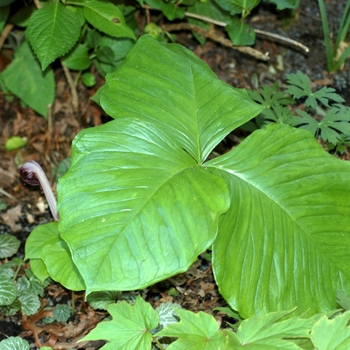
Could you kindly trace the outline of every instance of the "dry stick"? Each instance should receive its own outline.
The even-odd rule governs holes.
[[[0,194],[2,194],[6,196],[11,199],[15,199],[13,196],[1,188],[0,189]]]
[[[252,56],[258,59],[266,61],[270,60],[268,54],[264,54],[261,52],[250,47],[242,46],[233,46],[232,41],[223,37],[221,32],[212,29],[208,31],[198,26],[188,23],[182,22],[175,24],[169,24],[161,25],[161,28],[165,31],[176,31],[185,29],[194,31],[203,36],[212,40],[220,43],[223,45]]]
[[[14,26],[13,24],[9,23],[4,27],[4,28],[1,34],[0,39],[0,51],[6,39]]]
[[[61,59],[61,64],[67,81],[72,95],[72,102],[73,110],[76,114],[77,113],[79,104],[78,96],[76,88],[72,77],[69,70],[62,60]]]
[[[42,7],[39,0],[34,0],[34,3],[37,9],[41,9]]]
[[[306,46],[292,39],[278,35],[279,34],[272,33],[257,29],[253,30],[258,34],[259,34],[274,38],[282,42],[285,42],[300,48],[304,50],[305,52],[309,52],[309,48]],[[220,21],[215,20],[209,17],[204,16],[193,13],[188,12],[184,12],[187,17],[190,17],[202,20],[206,22],[211,23],[217,25],[221,27],[226,27],[227,23]]]

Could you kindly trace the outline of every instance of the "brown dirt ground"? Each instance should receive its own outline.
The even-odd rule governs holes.
[[[102,110],[88,99],[105,80],[98,76],[98,85],[90,90],[78,83],[79,106],[77,114],[73,112],[71,94],[61,67],[57,66],[55,73],[57,87],[55,103],[52,110],[52,129],[48,128],[48,121],[37,115],[30,109],[22,107],[17,98],[10,102],[5,100],[4,95],[0,92],[0,177],[1,199],[7,204],[7,210],[0,212],[0,234],[7,233],[13,234],[23,242],[18,256],[23,257],[23,248],[25,241],[31,230],[39,224],[51,221],[51,217],[40,192],[36,189],[23,185],[18,174],[18,168],[24,161],[35,160],[42,164],[55,187],[54,179],[50,172],[64,159],[70,156],[70,144],[80,129],[96,126],[109,120]],[[308,46],[311,51],[307,54],[297,48],[259,35],[254,47],[263,53],[268,52],[271,59],[266,63],[212,41],[208,41],[203,47],[199,45],[188,31],[176,32],[178,42],[191,49],[214,70],[221,79],[234,86],[250,89],[277,82],[283,87],[285,83],[284,75],[299,70],[309,75],[314,87],[331,86],[350,104],[350,71],[348,62],[342,71],[332,74],[327,73],[321,24],[316,1],[306,0],[298,10],[294,20],[288,21],[284,14],[274,10],[273,6],[263,4],[251,14],[250,21],[255,28],[276,33],[296,40]],[[0,339],[11,335],[24,337],[34,346],[46,344],[56,349],[81,348],[91,350],[101,348],[101,342],[77,345],[76,342],[99,322],[106,314],[89,308],[86,304],[82,293],[77,293],[75,297],[76,301],[76,316],[66,324],[60,323],[45,325],[41,320],[51,312],[42,310],[32,317],[26,317],[19,314],[13,317],[5,318],[0,317]],[[141,291],[142,296],[156,307],[161,303],[169,301],[178,303],[184,308],[194,311],[205,311],[211,313],[215,307],[227,305],[219,293],[213,278],[210,262],[202,255],[188,272]],[[45,296],[42,300],[42,306],[53,306],[58,303],[68,303],[72,295],[59,285],[54,284],[46,288]],[[28,138],[28,143],[25,148],[11,152],[5,151],[4,145],[6,140],[15,135]],[[330,4],[331,24],[336,27],[340,11],[338,1],[332,0]],[[221,313],[215,313],[217,320],[223,327],[229,319]],[[10,62],[0,53],[0,71]],[[348,158],[347,152],[343,158]]]

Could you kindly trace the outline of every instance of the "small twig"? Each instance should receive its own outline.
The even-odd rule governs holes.
[[[268,54],[264,54],[257,50],[247,46],[234,46],[231,41],[222,36],[222,33],[213,29],[208,31],[198,26],[184,22],[174,24],[169,24],[161,25],[161,28],[165,31],[176,31],[185,29],[194,31],[203,36],[212,40],[220,43],[225,46],[229,47],[233,49],[250,55],[258,59],[265,61],[269,60]]]
[[[273,33],[268,32],[254,28],[254,31],[258,34],[259,34],[274,38],[280,40],[278,41],[286,42],[302,49],[306,52],[309,52],[309,48],[302,44],[292,39]],[[226,27],[227,23],[220,21],[215,20],[209,17],[204,16],[193,13],[187,12],[184,14],[188,17],[199,19],[206,22],[215,24],[216,25],[222,27]]]
[[[273,33],[257,29],[254,28],[254,31],[258,34],[270,37],[289,44],[293,45],[302,49],[306,52],[309,52],[309,48],[306,46],[292,39]],[[226,27],[227,23],[213,19],[209,17],[189,12],[185,12],[185,16],[202,20],[202,21],[216,25],[222,27]],[[255,55],[248,51],[250,51],[251,50],[246,51],[242,51],[239,46],[233,46],[231,43],[231,47],[236,50],[250,54],[256,57]],[[148,9],[152,9],[150,6],[144,5],[144,8]],[[230,46],[229,45],[222,43],[223,45],[228,46]],[[210,37],[202,34],[200,34],[206,37]],[[267,59],[259,58],[264,60],[268,60],[268,57]],[[214,40],[216,39],[210,38]],[[258,52],[260,51],[254,50]],[[264,55],[262,54],[260,53],[260,55]]]
[[[254,29],[254,31],[258,34],[264,35],[269,37],[274,38],[282,42],[285,42],[300,48],[306,52],[309,52],[309,48],[301,43],[289,38],[273,33],[272,33],[257,29]]]
[[[0,193],[6,196],[11,199],[15,199],[13,196],[1,188],[0,189]]]
[[[0,39],[0,51],[6,39],[14,26],[13,24],[9,23],[7,24],[6,24],[1,34]]]
[[[72,102],[73,110],[76,114],[77,113],[79,104],[78,96],[77,92],[76,87],[74,84],[74,82],[69,70],[62,60],[61,59],[61,64],[67,81],[72,95]]]
[[[42,7],[39,0],[34,0],[34,3],[37,9],[41,9]]]

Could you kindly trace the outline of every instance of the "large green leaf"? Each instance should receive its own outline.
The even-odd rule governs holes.
[[[297,313],[308,310],[312,313],[336,308],[335,289],[350,293],[350,266],[349,262],[350,242],[350,164],[337,159],[324,152],[309,132],[282,125],[270,125],[266,128],[254,133],[232,151],[207,163],[207,167],[217,168],[216,173],[220,174],[230,188],[231,196],[231,207],[221,221],[218,236],[213,247],[213,263],[216,279],[221,292],[232,308],[237,309],[244,318],[254,314],[263,314],[271,311],[288,309],[298,306]]]
[[[177,44],[162,44],[148,36],[143,36],[128,55],[125,64],[117,71],[109,75],[104,89],[101,94],[101,105],[106,112],[114,118],[121,117],[136,117],[155,124],[174,139],[199,163],[205,160],[214,147],[230,132],[254,117],[260,112],[262,107],[252,102],[245,90],[234,89],[218,79],[206,64],[198,59],[192,52]]]
[[[218,216],[228,209],[227,188],[222,180],[197,164],[192,157],[179,146],[177,142],[159,131],[151,124],[135,119],[126,119],[122,118],[97,128],[81,132],[74,141],[71,167],[67,174],[60,179],[58,188],[60,219],[59,230],[63,239],[68,243],[73,259],[84,279],[88,292],[104,290],[131,290],[141,288],[172,275],[186,270],[202,251],[211,245],[216,235]]]
[[[80,24],[77,15],[65,7],[58,1],[53,3],[40,9],[32,14],[28,23],[27,33],[28,39],[42,66],[43,70],[58,57],[64,55],[72,48],[79,38],[80,34]]]
[[[219,80],[202,62],[187,50],[177,45],[162,45],[147,35],[131,50],[126,62],[119,71],[108,76],[107,85],[103,90],[102,102],[107,111],[117,120],[97,128],[81,132],[74,141],[71,168],[58,184],[60,220],[59,229],[86,284],[88,292],[104,290],[127,290],[141,288],[187,269],[200,253],[211,245],[216,236],[218,217],[227,210],[229,204],[227,188],[223,180],[213,175],[199,164],[231,129],[245,122],[260,112],[261,107],[249,100],[245,92],[233,89]]]

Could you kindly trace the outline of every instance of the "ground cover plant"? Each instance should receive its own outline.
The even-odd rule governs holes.
[[[49,276],[71,290],[86,290],[87,295],[100,291],[119,291],[140,289],[186,270],[201,252],[212,246],[214,274],[221,293],[230,306],[244,318],[266,315],[265,321],[270,324],[294,311],[295,318],[302,314],[308,325],[297,337],[310,339],[309,333],[315,322],[328,322],[338,306],[337,290],[349,295],[348,249],[350,224],[348,199],[349,164],[333,157],[323,150],[310,132],[279,124],[270,125],[253,133],[236,148],[217,158],[206,160],[216,145],[230,132],[262,112],[264,107],[254,102],[245,90],[235,89],[222,82],[191,52],[176,44],[162,44],[145,35],[136,44],[119,70],[108,75],[106,84],[100,93],[100,104],[115,120],[99,127],[82,131],[74,141],[70,170],[58,183],[58,198],[59,222],[39,226],[31,233],[26,245],[26,255],[35,274],[42,280]],[[179,337],[177,346],[182,346],[180,332],[189,327],[184,322],[156,335]],[[109,326],[101,325],[90,337],[116,341]],[[230,333],[220,331],[217,336],[222,342],[238,346],[245,341]],[[150,331],[157,326],[157,316],[151,311],[145,311],[144,316],[151,323],[141,324]],[[116,305],[109,309],[114,318],[125,307]],[[140,340],[145,348],[155,338],[148,334]],[[138,305],[135,309],[150,310],[148,306]],[[178,315],[186,320],[186,315],[179,310]],[[284,333],[280,338],[288,338],[293,335]]]
[[[281,123],[308,130],[318,139],[322,139],[330,150],[334,149],[339,152],[344,152],[349,144],[350,138],[350,108],[343,105],[344,99],[336,93],[334,88],[324,87],[317,91],[312,91],[310,79],[304,74],[299,71],[295,74],[286,74],[288,87],[284,92],[280,91],[277,84],[270,86],[264,86],[259,93],[253,90],[249,91],[249,95],[257,102],[267,108],[253,121],[248,122],[244,127],[248,130],[253,131],[269,123]],[[297,104],[301,105],[303,101],[306,108],[302,109],[294,108],[294,113],[290,107]]]

